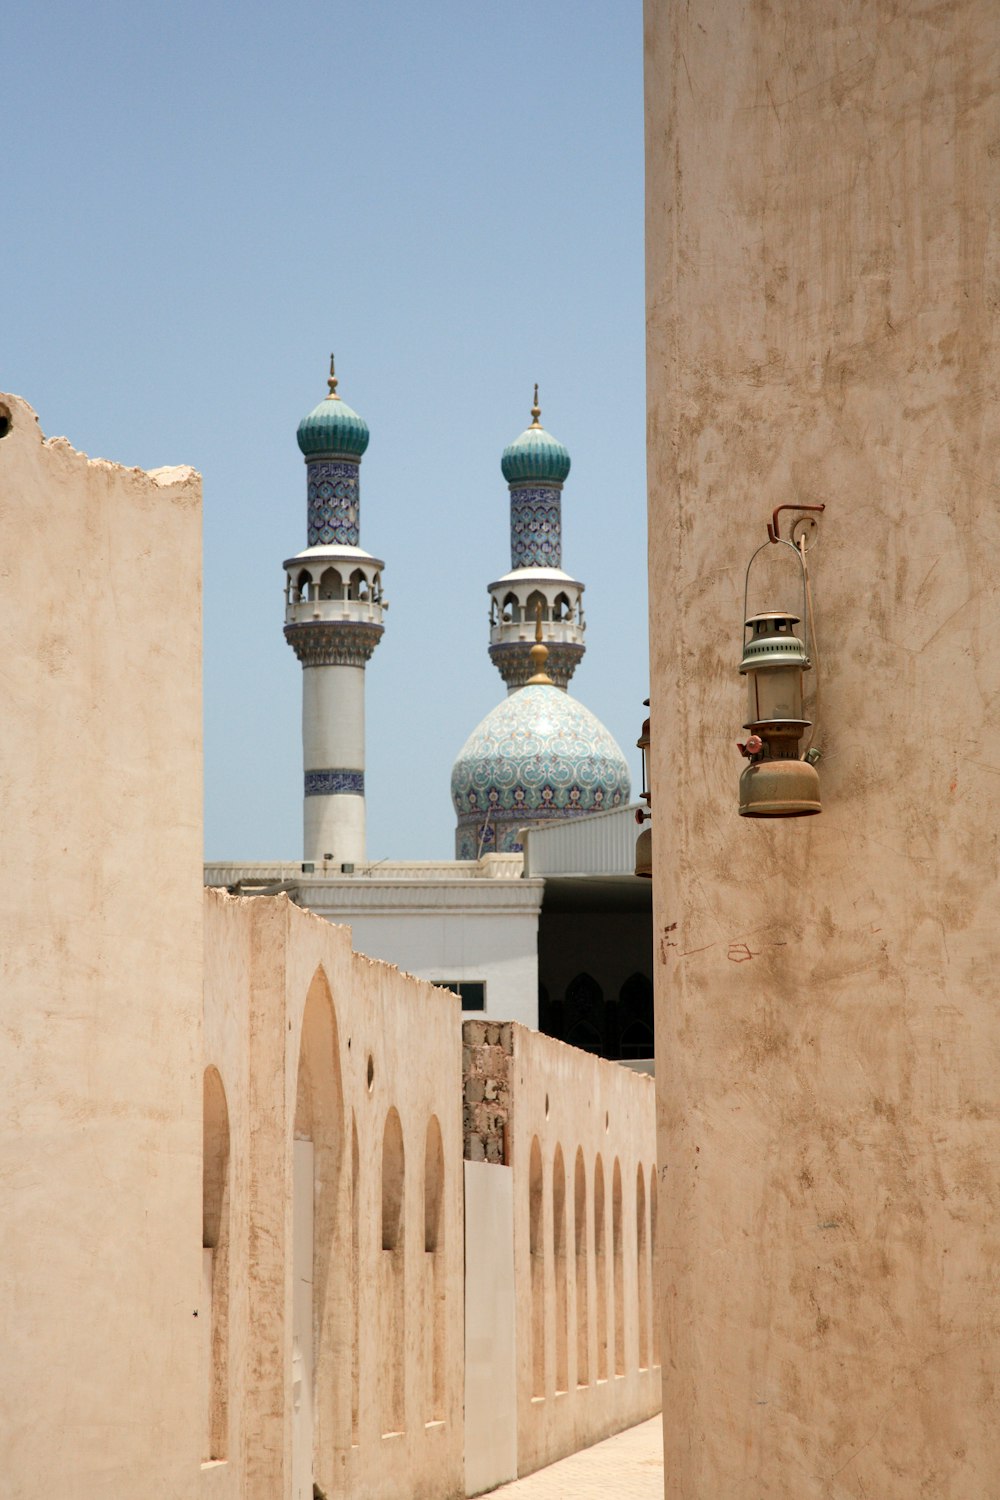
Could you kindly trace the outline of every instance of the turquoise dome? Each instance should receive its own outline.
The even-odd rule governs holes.
[[[501,469],[508,483],[523,481],[561,484],[568,476],[571,465],[570,455],[565,447],[540,426],[536,386],[535,403],[532,409],[533,424],[503,450]]]
[[[366,422],[336,394],[337,379],[335,375],[331,357],[330,393],[300,423],[297,430],[297,438],[300,449],[306,458],[330,454],[361,458],[369,444],[369,430]]]
[[[616,807],[628,802],[631,788],[626,758],[610,733],[585,706],[552,684],[530,684],[511,694],[485,717],[469,737],[455,761],[451,781],[451,795],[458,819],[457,858],[476,858],[479,852],[503,852],[521,848],[517,838],[519,828]]]

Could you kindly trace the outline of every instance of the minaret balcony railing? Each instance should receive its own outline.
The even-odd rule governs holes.
[[[509,622],[502,621],[492,624],[490,631],[490,644],[494,645],[533,641],[535,632],[533,622],[523,619]],[[573,619],[546,620],[544,624],[544,637],[547,642],[574,644],[582,644],[584,637],[585,625]]]
[[[303,600],[286,604],[285,624],[307,624],[313,621],[328,622],[370,624],[382,625],[384,605],[381,600],[320,599]]]

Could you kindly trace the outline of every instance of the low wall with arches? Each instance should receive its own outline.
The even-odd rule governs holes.
[[[522,1027],[513,1026],[510,1068],[509,1156],[514,1176],[514,1249],[516,1293],[518,1470],[521,1475],[657,1413],[661,1404],[658,1319],[654,1317],[657,1180],[655,1145],[655,1091],[653,1080]]]
[[[463,1494],[463,1260],[460,1009],[458,1000],[385,964],[352,953],[350,932],[297,909],[285,898],[242,899],[206,892],[203,1276],[203,1495],[224,1500],[312,1500],[313,1493],[383,1500]]]

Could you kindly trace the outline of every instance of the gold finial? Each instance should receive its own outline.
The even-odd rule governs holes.
[[[329,394],[327,399],[341,399],[337,394],[338,379],[335,374],[335,359],[333,353],[330,354],[330,375],[328,379]]]
[[[540,602],[536,605],[536,621],[535,644],[530,651],[531,660],[535,669],[534,674],[528,680],[527,685],[553,685],[552,680],[545,671],[545,667],[549,653],[542,640],[542,606]]]
[[[532,427],[538,429],[541,425],[539,419],[541,414],[541,410],[538,401],[538,383],[534,383],[534,403],[531,409],[531,414],[533,418]]]

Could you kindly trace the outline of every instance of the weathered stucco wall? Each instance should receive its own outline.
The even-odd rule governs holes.
[[[684,6],[646,0],[647,72],[650,549],[659,1144],[662,1181],[666,1490],[671,1499],[993,1497],[1000,1474],[997,1165],[1000,1155],[1000,1026],[996,1000],[1000,548],[996,204],[1000,195],[1000,10],[992,0],[902,6],[883,0],[695,0]],[[811,562],[821,671],[822,816],[775,824],[736,816],[744,687],[737,673],[744,569],[773,506],[797,500],[828,504]]]
[[[2,1493],[11,1500],[57,1493],[71,1500],[143,1493],[188,1500],[197,1463],[199,1265],[197,1255],[201,1193],[201,935],[200,480],[189,468],[144,472],[86,458],[62,439],[44,441],[31,408],[14,397],[0,397],[0,418],[11,425],[0,441],[0,631],[3,641],[4,725],[0,746],[0,818],[3,830],[0,960],[2,1090],[0,1094],[0,1264],[3,1268],[3,1354],[0,1383]]]

